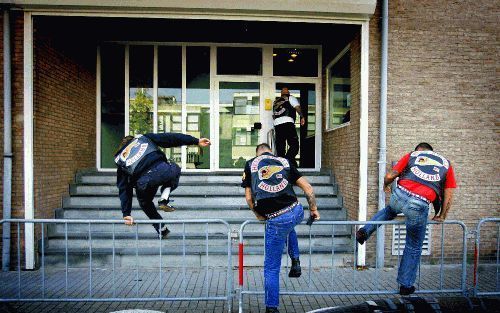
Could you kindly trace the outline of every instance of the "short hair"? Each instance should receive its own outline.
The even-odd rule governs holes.
[[[130,136],[126,136],[123,138],[122,139],[117,149],[114,154],[115,155],[124,147],[130,143],[130,142],[136,137],[128,135]]]
[[[256,153],[260,150],[264,148],[264,149],[271,150],[271,146],[270,148],[269,144],[265,143],[260,143],[262,144],[257,145],[256,149]]]
[[[433,151],[433,150],[432,146],[429,143],[423,142],[421,143],[420,143],[415,147],[415,151],[419,149],[420,148],[424,150],[428,150]]]

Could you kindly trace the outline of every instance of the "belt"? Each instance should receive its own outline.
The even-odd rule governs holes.
[[[297,204],[298,206],[298,201],[295,202],[288,206],[279,210],[269,214],[266,214],[265,216],[267,220],[275,218],[286,213],[291,211]]]
[[[420,195],[414,193],[400,185],[398,185],[397,188],[398,188],[402,191],[408,195],[419,199],[424,201],[429,204],[431,203],[431,201],[424,197]]]

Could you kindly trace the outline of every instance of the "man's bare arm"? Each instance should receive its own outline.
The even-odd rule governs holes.
[[[265,217],[264,217],[255,211],[254,201],[251,189],[250,187],[246,187],[245,190],[245,198],[247,203],[249,207],[253,212],[259,220],[265,220]]]
[[[309,205],[310,214],[316,219],[320,219],[320,215],[318,211],[317,206],[316,200],[313,188],[312,187],[308,181],[304,177],[300,177],[296,182],[295,184],[304,191],[307,200]]]
[[[392,172],[387,173],[384,178],[384,188],[387,192],[388,191],[389,185],[401,174],[397,171],[393,170],[390,171]]]
[[[295,108],[295,109],[298,113],[300,117],[300,124],[303,126],[305,123],[305,119],[302,112],[300,105],[297,105]]]
[[[437,221],[442,222],[447,218],[447,215],[451,207],[453,196],[454,188],[448,188],[444,189],[444,196],[442,208],[440,213],[433,218],[433,220]]]

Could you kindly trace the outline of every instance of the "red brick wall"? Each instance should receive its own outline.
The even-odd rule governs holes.
[[[95,68],[96,46],[53,35],[51,31],[45,31],[43,22],[38,22],[35,18],[34,79],[34,142],[35,214],[37,218],[54,218],[54,209],[61,207],[62,197],[68,195],[68,186],[74,179],[75,172],[80,169],[95,167],[96,127],[96,85]]]
[[[360,33],[350,42],[351,56],[351,93],[352,97],[350,117],[350,124],[330,131],[323,131],[322,167],[333,169],[340,191],[344,199],[344,206],[347,210],[348,220],[356,220],[358,217],[358,200],[359,178],[359,165],[360,105]],[[328,102],[326,92],[327,87],[326,68],[323,71],[323,103],[328,107]],[[323,125],[326,125],[326,109],[323,112]]]

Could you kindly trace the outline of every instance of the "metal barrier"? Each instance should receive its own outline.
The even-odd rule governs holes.
[[[486,218],[481,220],[480,220],[476,228],[476,233],[474,255],[474,275],[473,279],[474,289],[474,296],[481,296],[500,295],[500,280],[499,271],[500,267],[499,258],[500,236],[500,218]],[[494,286],[495,286],[495,291],[481,291],[480,288],[479,269],[480,263],[479,265],[481,255],[480,250],[481,230],[481,226],[486,223],[495,223],[497,228],[496,250],[495,254],[496,262],[494,266],[496,267],[495,271],[496,271]],[[490,280],[493,276],[487,275]]]
[[[134,248],[128,247],[129,251],[135,250],[135,270],[129,271],[116,268],[115,263],[116,252],[115,241],[115,224],[123,224],[124,220],[90,220],[60,219],[9,219],[0,221],[0,226],[7,223],[11,224],[13,230],[17,230],[17,267],[15,272],[9,272],[10,277],[2,282],[2,288],[0,292],[0,302],[26,301],[33,302],[37,301],[58,302],[74,302],[153,301],[226,301],[230,313],[232,305],[233,281],[231,259],[231,230],[229,225],[226,221],[219,219],[161,220],[137,220],[133,226],[135,229]],[[184,290],[181,295],[167,296],[164,291],[164,285],[169,283],[165,277],[162,252],[164,249],[161,238],[157,239],[159,243],[158,254],[154,256],[159,258],[158,269],[144,274],[149,274],[151,279],[147,288],[147,295],[140,296],[139,260],[139,225],[159,223],[160,227],[166,224],[170,226],[176,224],[182,225],[182,253],[182,275],[182,283]],[[198,296],[189,296],[186,291],[186,224],[194,224],[204,226],[204,251],[197,251],[201,264],[204,254],[205,268],[204,283]],[[208,281],[209,269],[209,235],[219,235],[227,243],[226,284],[225,293],[217,292],[215,296],[210,294]],[[23,225],[41,225],[40,256],[40,277],[33,277],[32,272],[21,272],[21,245],[20,241],[21,227]],[[87,231],[79,233],[88,236],[88,276],[82,275],[77,275],[77,282],[73,279],[69,280],[75,269],[68,266],[68,253],[73,251],[68,246],[68,225],[88,225]],[[46,263],[46,225],[64,225],[64,251],[65,261],[64,272],[48,271]],[[93,265],[93,255],[102,254],[102,248],[93,248],[92,237],[104,232],[92,232],[92,225],[110,225],[111,237],[111,260],[111,273],[102,270],[98,276],[95,272],[98,266]],[[223,230],[210,234],[208,229],[211,224],[222,226]],[[133,282],[128,280],[131,276],[135,276],[134,293],[127,290]],[[58,278],[55,282],[51,283],[46,279],[49,272]],[[127,283],[117,286],[116,282],[118,278]],[[159,287],[151,289],[152,281]],[[99,283],[100,293],[94,290]],[[82,289],[86,290],[85,295],[77,296],[82,294]],[[87,284],[88,288],[83,288],[82,284]],[[36,297],[26,297],[29,293]],[[22,285],[22,275],[25,281]],[[158,296],[151,296],[153,292]],[[16,277],[11,274],[17,273]]]
[[[335,247],[334,243],[336,227],[347,226],[352,228],[358,225],[374,224],[381,225],[405,225],[404,221],[386,221],[382,222],[370,221],[316,221],[309,229],[307,283],[309,290],[290,291],[286,290],[280,291],[280,295],[362,295],[371,294],[378,295],[397,294],[399,290],[393,290],[381,289],[382,285],[379,280],[380,276],[379,269],[375,267],[373,280],[369,280],[369,284],[374,282],[373,288],[361,290],[338,290],[338,286],[334,286],[335,277],[341,277],[341,268],[334,265]],[[420,289],[421,271],[420,264],[418,273],[416,293],[466,293],[466,260],[467,246],[466,239],[467,229],[465,224],[459,221],[446,221],[443,223],[429,221],[429,223],[441,228],[441,243],[439,275],[439,281],[436,282],[434,273],[430,278],[431,282],[426,285],[433,284],[437,287],[433,289]],[[320,272],[316,277],[324,280],[330,278],[330,290],[318,291],[311,290],[312,272],[312,258],[313,250],[312,245],[313,229],[317,226],[331,226],[331,255],[330,276]],[[459,288],[445,288],[444,275],[444,251],[445,233],[444,229],[445,225],[456,225],[462,229],[462,258]],[[239,247],[239,312],[243,312],[243,299],[244,295],[264,295],[264,290],[244,290],[244,275],[243,271],[244,267],[244,231],[247,225],[252,224],[265,224],[262,222],[250,220],[243,223],[240,228]],[[356,263],[356,253],[353,254],[352,274],[352,286],[362,285],[363,273],[358,273],[358,267]],[[357,244],[355,236],[351,236],[352,247],[355,253]],[[400,257],[398,252],[397,261],[397,265],[399,270]],[[302,256],[302,266],[304,266],[304,259]],[[402,244],[398,242],[398,248]],[[288,267],[288,256],[287,258],[287,269]],[[322,264],[318,266],[323,266],[326,264]]]

